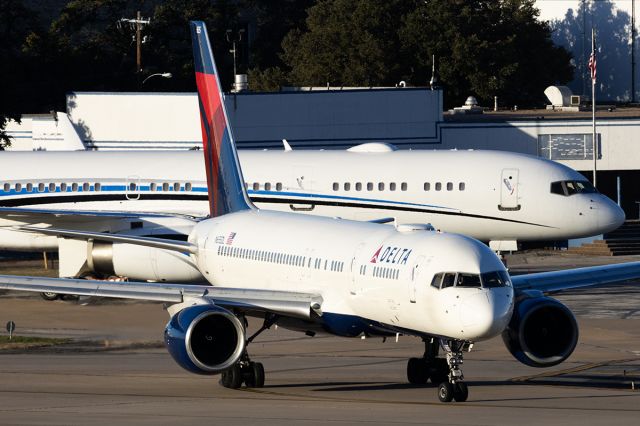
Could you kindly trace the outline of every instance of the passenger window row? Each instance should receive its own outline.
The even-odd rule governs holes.
[[[251,183],[245,182],[245,187],[247,190],[251,189],[255,191],[258,191],[262,189],[266,191],[270,191],[274,189],[274,187],[276,191],[282,191],[283,189],[283,184],[280,182],[273,184],[269,182],[262,183],[256,182]]]
[[[91,183],[87,182],[81,183],[75,182],[71,183],[61,182],[63,183],[48,182],[30,183],[5,183],[1,186],[4,192],[9,192],[13,190],[16,192],[54,192],[83,192],[94,191],[99,192],[104,188],[100,182]],[[153,182],[149,184],[149,191],[173,191],[177,192],[181,190],[192,191],[193,187],[192,183],[188,182],[183,185],[178,182],[168,183],[170,182],[157,183]],[[141,189],[139,183],[130,182],[127,186],[129,191],[137,191]]]
[[[243,248],[224,245],[218,246],[218,255],[228,257],[238,258],[278,264],[282,264],[294,266],[328,270],[334,272],[342,272],[344,268],[344,262],[333,260],[322,259],[290,254],[261,250]]]
[[[385,267],[381,267],[375,266],[377,267],[373,267],[373,271],[372,274],[374,277],[388,279],[392,279],[397,280],[399,276],[399,269]]]
[[[397,183],[393,182],[388,183],[382,182],[368,182],[364,183],[360,182],[353,183],[349,182],[344,182],[342,185],[338,182],[333,182],[332,187],[333,191],[340,191],[341,187],[345,191],[351,191],[352,189],[356,191],[385,191],[385,187],[390,191],[396,191],[398,187]],[[407,191],[409,185],[405,182],[401,182],[398,188],[402,191]]]
[[[443,187],[443,182],[434,182],[433,189],[436,191],[442,191]],[[454,182],[446,182],[445,185],[447,191],[454,191]],[[423,186],[424,191],[431,191],[432,189],[432,184],[429,182],[425,182]],[[465,182],[459,182],[457,186],[458,191],[465,191],[466,187]]]
[[[4,183],[2,187],[4,192],[9,192],[13,190],[16,192],[22,192],[23,190],[28,193],[31,192],[38,192],[42,193],[47,192],[54,192],[58,191],[63,192],[73,192],[84,191],[84,192],[92,190],[99,191],[101,190],[101,183],[96,183],[92,184],[87,182],[83,183],[73,183],[69,184],[65,183],[56,183],[52,182],[46,183],[42,182],[38,183],[18,183],[12,184],[8,183]]]
[[[160,183],[152,182],[149,185],[149,191],[156,192],[162,191],[167,192],[171,191],[178,192],[182,190],[189,192],[193,190],[193,186],[191,182],[186,182],[183,187],[182,184],[178,182],[164,182]],[[129,182],[128,187],[129,191],[135,191],[142,190],[142,186],[134,182]]]

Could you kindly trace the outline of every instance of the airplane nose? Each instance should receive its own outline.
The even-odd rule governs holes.
[[[624,223],[625,219],[625,214],[621,207],[608,198],[605,198],[602,203],[603,205],[601,214],[600,223],[602,227],[607,228],[603,232],[608,232],[616,229]]]
[[[471,340],[482,340],[491,338],[501,333],[507,325],[511,317],[513,306],[513,291],[509,286],[508,288],[496,288],[489,290],[485,290],[479,293],[466,297],[460,305],[460,317],[462,329],[466,337]]]

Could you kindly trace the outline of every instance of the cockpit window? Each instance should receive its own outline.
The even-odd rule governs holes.
[[[435,274],[431,282],[431,286],[442,289],[455,286],[458,287],[481,288],[479,287],[487,288],[504,287],[511,286],[510,278],[506,271],[492,271],[480,275],[468,273],[441,273]]]
[[[481,276],[482,284],[484,288],[489,288],[510,286],[511,284],[508,274],[504,271],[491,271],[493,272],[482,273]]]
[[[456,275],[455,273],[446,273],[443,278],[441,288],[453,287],[455,283]]]
[[[597,189],[587,180],[582,180],[578,181],[559,181],[551,183],[550,192],[556,194],[566,196],[570,196],[575,194],[584,193],[598,193]]]
[[[431,285],[432,286],[436,288],[440,288],[441,283],[443,275],[445,274],[441,273],[438,273],[433,277]]]
[[[456,285],[458,287],[481,287],[480,276],[475,274],[459,273],[457,274]]]

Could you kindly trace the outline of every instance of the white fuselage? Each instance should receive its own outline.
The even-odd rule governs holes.
[[[210,284],[231,287],[306,292],[322,295],[323,323],[336,334],[357,335],[363,332],[375,334],[376,325],[427,334],[474,341],[493,337],[503,330],[511,316],[513,304],[513,289],[510,285],[494,288],[456,286],[439,289],[431,285],[435,273],[458,272],[478,275],[487,272],[506,271],[499,259],[486,245],[465,236],[428,231],[398,231],[395,227],[338,219],[316,217],[277,212],[251,210],[206,220],[197,224],[189,238],[190,242],[198,246],[198,252],[193,260]]]
[[[398,223],[431,223],[436,229],[465,234],[484,241],[558,240],[596,235],[617,228],[625,218],[622,210],[605,196],[597,193],[562,195],[550,192],[551,182],[585,180],[580,174],[560,164],[520,154],[489,151],[401,151],[379,152],[325,151],[240,151],[240,158],[249,194],[256,205],[262,208],[360,220],[394,217]],[[208,212],[202,155],[198,152],[2,152],[0,156],[0,206],[28,208],[180,213],[202,216]],[[15,232],[0,230],[0,246],[6,248],[55,249],[55,239],[45,237],[21,246]],[[20,223],[3,221],[2,226]]]

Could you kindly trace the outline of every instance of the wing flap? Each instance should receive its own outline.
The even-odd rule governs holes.
[[[557,271],[537,273],[515,276],[511,277],[513,283],[514,289],[518,291],[529,290],[537,290],[547,293],[559,292],[563,290],[585,287],[611,284],[621,282],[628,281],[640,278],[640,262],[630,262],[618,264],[588,267]]]
[[[318,294],[238,288],[205,286],[199,285],[147,283],[128,283],[93,280],[69,279],[0,275],[0,289],[34,292],[48,292],[86,296],[118,298],[172,303],[182,303],[190,299],[205,298],[217,305],[242,311],[269,312],[285,316],[307,319],[311,318],[312,312],[321,315],[322,297]]]

